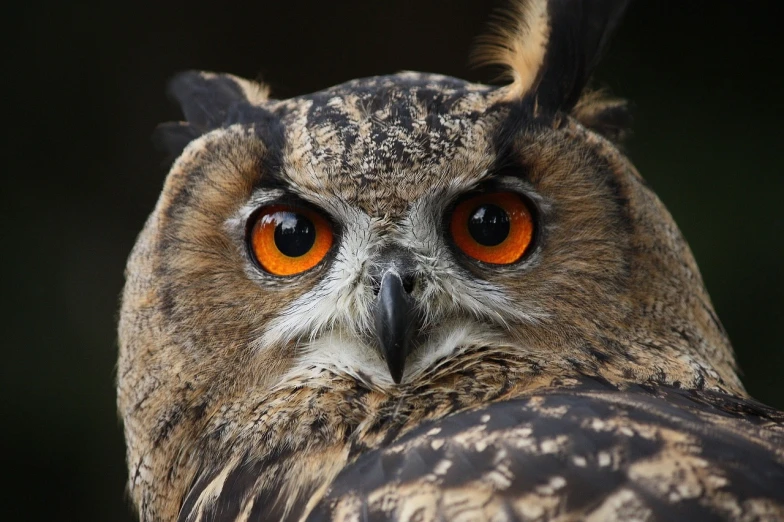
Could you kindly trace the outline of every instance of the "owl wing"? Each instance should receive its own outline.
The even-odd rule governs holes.
[[[705,392],[639,387],[625,392],[586,388],[566,389],[488,405],[422,425],[390,446],[365,454],[341,472],[312,514],[308,521],[379,520],[416,521],[467,520],[784,520],[784,415],[753,401]]]

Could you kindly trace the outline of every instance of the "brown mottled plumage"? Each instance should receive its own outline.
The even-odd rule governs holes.
[[[356,80],[291,100],[271,100],[265,87],[226,74],[184,73],[171,86],[188,121],[162,126],[158,136],[178,158],[130,258],[121,314],[118,401],[127,439],[130,493],[143,521],[378,520],[776,520],[784,518],[784,415],[749,399],[737,375],[731,346],[715,314],[690,251],[669,214],[614,142],[625,132],[624,104],[584,93],[585,84],[626,2],[606,0],[519,0],[510,23],[480,56],[509,67],[512,83],[501,88],[431,74],[409,73]],[[535,232],[532,245],[519,261],[503,265],[478,262],[457,249],[446,225],[457,202],[468,194],[494,191],[517,193],[533,209]],[[258,209],[286,202],[321,212],[336,232],[329,254],[312,268],[296,275],[274,276],[255,262],[247,241]],[[376,320],[388,273],[403,281],[413,313],[400,378],[396,378]]]

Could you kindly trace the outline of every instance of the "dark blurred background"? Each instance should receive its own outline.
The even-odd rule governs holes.
[[[468,69],[467,58],[475,36],[483,31],[488,14],[500,1],[307,2],[291,0],[230,5],[200,1],[159,3],[154,9],[133,4],[24,2],[22,16],[6,13],[4,85],[4,176],[2,193],[4,345],[2,372],[2,442],[5,477],[13,483],[0,510],[1,520],[131,521],[124,494],[124,445],[115,410],[114,367],[117,352],[115,326],[125,259],[157,197],[165,175],[163,160],[148,139],[157,122],[179,119],[178,109],[164,95],[166,80],[182,69],[218,70],[268,81],[276,98],[302,94],[353,78],[409,69],[443,73],[478,81],[492,81],[494,71]],[[783,103],[781,18],[774,13],[774,2],[637,0],[596,75],[596,84],[635,102],[635,132],[628,146],[631,157],[674,215],[691,244],[719,314],[734,343],[747,388],[759,400],[784,409],[784,238],[782,133]]]

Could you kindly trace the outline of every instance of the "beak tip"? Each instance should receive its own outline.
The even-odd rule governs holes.
[[[391,377],[395,384],[400,384],[404,374],[407,350],[405,348],[390,340],[385,340],[388,342],[381,342],[382,354],[385,360]]]
[[[403,372],[403,368],[394,368],[390,365],[388,365],[393,382],[398,385],[402,382]]]

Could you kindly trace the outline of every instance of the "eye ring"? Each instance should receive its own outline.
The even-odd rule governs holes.
[[[490,192],[467,198],[456,205],[450,217],[449,230],[455,245],[469,257],[488,264],[503,265],[513,264],[523,257],[533,242],[534,230],[533,214],[521,196],[513,192]]]
[[[264,271],[277,276],[290,276],[305,272],[316,266],[324,259],[331,248],[334,238],[331,224],[317,212],[303,207],[278,204],[261,208],[254,216],[248,239],[249,253]]]

